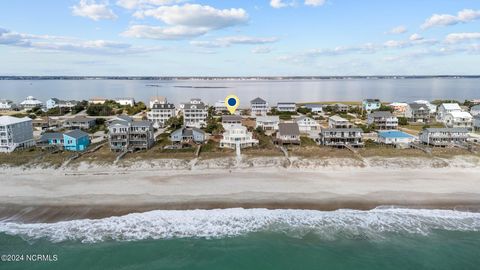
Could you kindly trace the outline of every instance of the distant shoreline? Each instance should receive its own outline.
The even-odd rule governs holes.
[[[436,79],[434,78],[443,79],[479,79],[480,75],[383,75],[361,76],[27,76],[22,76],[0,76],[0,80],[163,80],[178,81],[189,80],[194,81],[198,80],[201,81],[224,80],[254,80],[277,81],[302,80],[339,80],[362,79],[374,80],[391,79]]]

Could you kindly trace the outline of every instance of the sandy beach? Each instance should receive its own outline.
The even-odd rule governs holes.
[[[245,161],[237,165],[231,160],[222,159],[197,162],[194,167],[180,160],[167,160],[135,163],[122,166],[95,166],[91,164],[64,168],[37,168],[5,167],[1,169],[3,176],[0,181],[0,217],[39,221],[52,221],[81,218],[97,218],[160,209],[204,209],[241,207],[246,208],[267,208],[333,210],[342,208],[367,209],[388,205],[428,208],[458,209],[476,211],[480,208],[480,170],[478,158],[461,158],[446,160],[433,160],[408,158],[394,159],[370,159],[361,164],[355,159],[321,160],[297,160],[285,167],[284,160],[269,158]]]

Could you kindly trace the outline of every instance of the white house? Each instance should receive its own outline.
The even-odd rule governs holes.
[[[251,101],[251,115],[254,116],[266,116],[269,110],[269,107],[268,102],[258,97]]]
[[[189,101],[191,102],[179,104],[182,111],[184,119],[184,126],[191,127],[201,128],[201,127],[206,125],[206,121],[208,116],[208,108],[200,99],[194,98]]]
[[[13,152],[15,149],[22,148],[26,148],[34,146],[35,142],[33,138],[33,132],[32,121],[29,117],[19,118],[8,116],[0,116],[0,152],[7,153]]]
[[[103,104],[105,103],[107,99],[102,97],[95,97],[91,98],[88,102],[89,104],[100,105],[98,104]]]
[[[378,142],[384,144],[395,145],[404,144],[408,144],[414,141],[414,137],[413,136],[403,132],[396,130],[389,130],[387,131],[379,131],[378,134]]]
[[[278,126],[280,122],[279,116],[258,116],[256,119],[256,128],[261,127],[263,130],[268,131],[274,131],[278,130]]]
[[[133,98],[117,98],[115,99],[114,100],[114,101],[123,106],[132,106],[132,108],[135,104],[135,99]]]
[[[38,100],[32,96],[28,96],[25,100],[20,103],[21,106],[26,110],[32,109],[34,108],[38,108],[43,106],[43,102],[42,102]]]
[[[329,128],[337,128],[335,129],[342,128],[350,128],[353,126],[348,120],[336,115],[333,116],[329,117],[328,124],[329,124]]]
[[[313,114],[314,113],[322,113],[323,111],[323,105],[319,104],[306,104],[302,107],[304,107],[311,110]]]
[[[71,108],[77,105],[78,103],[78,101],[70,100],[62,100],[55,98],[50,98],[50,99],[46,101],[46,106],[47,110],[49,110],[55,108]]]
[[[259,141],[253,138],[252,132],[248,132],[246,127],[239,124],[224,124],[223,126],[225,130],[223,134],[223,138],[220,142],[220,148],[227,148],[236,149],[237,147],[244,148],[251,147],[255,145],[258,145]]]
[[[432,105],[429,101],[425,100],[417,100],[412,103],[426,105],[428,107],[429,111],[430,114],[432,115],[436,113],[437,111],[437,106],[433,104]]]
[[[309,117],[305,116],[302,116],[295,119],[295,123],[297,123],[299,127],[300,132],[304,132],[315,131],[320,129],[320,125],[313,119]]]
[[[438,107],[437,120],[437,121],[441,122],[445,122],[445,119],[446,115],[452,112],[461,112],[462,110],[458,103],[443,103]]]
[[[444,118],[444,122],[446,126],[446,127],[453,128],[465,128],[469,130],[473,130],[473,118],[471,114],[467,112],[461,111],[455,111],[448,113]]]
[[[168,103],[154,103],[151,109],[147,114],[147,119],[151,122],[152,122],[154,128],[160,128],[165,127],[166,123],[168,120],[176,115],[176,112],[174,104]]]
[[[165,104],[167,103],[167,99],[165,97],[161,96],[154,96],[150,98],[149,103],[149,108],[153,108],[153,105],[156,104]]]
[[[9,100],[3,99],[1,100],[0,101],[0,110],[12,110],[17,109],[17,108],[16,104],[13,101]]]
[[[296,112],[296,104],[291,102],[280,102],[278,103],[277,104],[277,111],[282,112]]]
[[[480,105],[476,105],[474,106],[470,109],[470,113],[473,117],[474,116],[480,115]]]
[[[444,147],[453,144],[461,144],[466,142],[468,138],[468,130],[464,128],[426,128],[419,134],[419,138],[422,143],[438,147]]]
[[[227,106],[225,105],[225,101],[217,101],[216,103],[215,101],[214,109],[215,107],[215,112],[219,113],[228,112]]]

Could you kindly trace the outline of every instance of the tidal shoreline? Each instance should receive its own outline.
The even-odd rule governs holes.
[[[460,157],[441,161],[410,158],[383,158],[369,159],[360,164],[356,159],[296,160],[287,167],[281,166],[285,160],[272,158],[245,160],[236,165],[232,160],[222,159],[198,162],[196,167],[188,169],[188,162],[171,160],[137,162],[120,166],[104,166],[88,164],[64,168],[37,168],[4,167],[0,170],[4,176],[0,182],[0,220],[8,219],[23,222],[52,222],[88,218],[94,219],[155,210],[179,210],[233,208],[305,209],[329,211],[340,209],[350,209],[367,210],[382,206],[395,206],[412,208],[451,209],[476,212],[480,211],[480,159],[476,157]]]

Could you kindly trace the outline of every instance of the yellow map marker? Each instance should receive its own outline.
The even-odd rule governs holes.
[[[225,99],[225,104],[227,108],[231,114],[234,114],[236,110],[239,106],[240,105],[240,101],[238,97],[235,95],[228,95]]]

